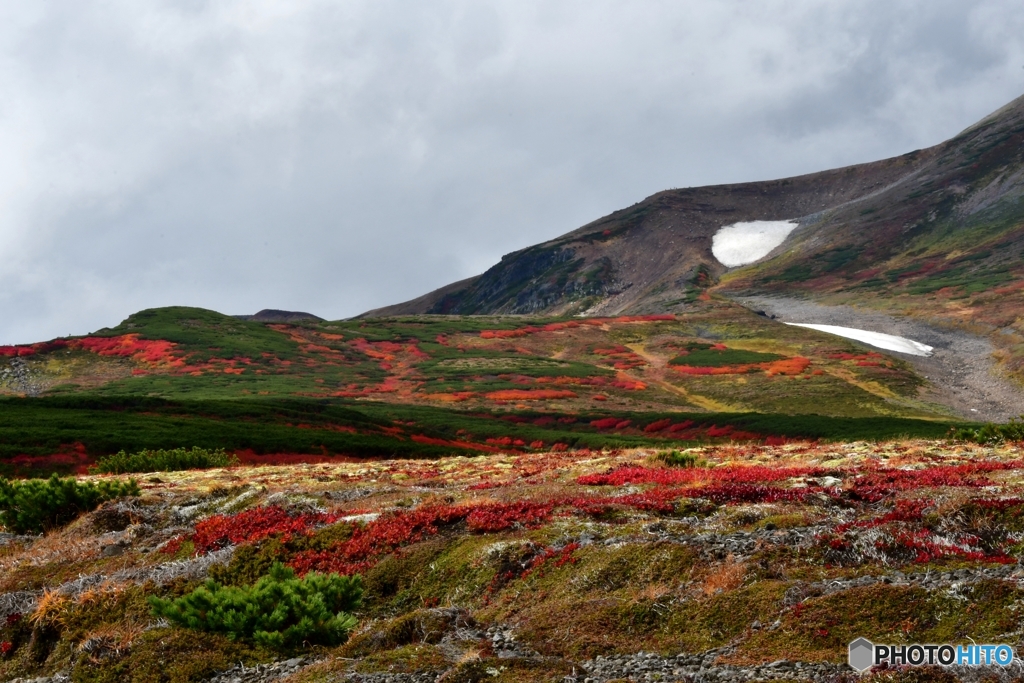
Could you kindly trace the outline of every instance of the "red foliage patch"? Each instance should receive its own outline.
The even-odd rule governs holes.
[[[480,506],[473,509],[466,518],[469,529],[476,532],[491,533],[501,531],[519,526],[529,528],[536,528],[548,520],[554,507],[553,503],[536,503],[528,501],[518,501],[511,503],[500,503]]]
[[[578,484],[592,486],[621,486],[627,484],[645,484],[650,483],[666,485],[691,484],[704,482],[725,483],[759,483],[780,481],[796,477],[813,476],[823,473],[820,468],[810,467],[772,467],[757,465],[727,465],[713,468],[652,468],[636,466],[621,467],[604,474],[594,474],[581,476],[577,480]]]
[[[436,534],[442,526],[462,520],[468,512],[467,508],[450,506],[430,506],[410,511],[385,514],[363,526],[357,526],[350,538],[325,551],[305,551],[296,555],[288,564],[299,574],[303,575],[311,571],[334,572],[347,575],[362,572],[374,565],[378,560],[404,546],[416,542],[429,535]]]
[[[672,369],[686,375],[711,375],[742,374],[763,371],[769,376],[780,375],[799,375],[805,371],[810,364],[810,359],[798,356],[779,360],[762,363],[719,366],[704,366],[670,365]]]
[[[644,427],[644,433],[652,433],[661,431],[671,426],[672,422],[671,418],[667,418],[650,423]]]
[[[854,485],[850,492],[852,498],[870,502],[876,502],[898,492],[921,488],[944,487],[961,487],[976,488],[992,485],[992,481],[982,475],[996,471],[1024,469],[1024,461],[1007,461],[1005,462],[984,462],[937,466],[918,470],[880,469],[858,473],[854,478]]]
[[[179,368],[185,365],[185,358],[174,355],[176,344],[165,340],[140,340],[138,334],[128,334],[114,337],[87,337],[69,342],[69,346],[84,349],[102,356],[130,357],[135,360],[145,362],[152,365]]]
[[[190,539],[199,555],[230,545],[254,542],[275,534],[281,534],[286,538],[296,534],[306,533],[314,527],[332,523],[342,515],[330,513],[314,513],[294,515],[277,506],[255,508],[233,515],[214,515],[196,524],[195,530]]]
[[[576,398],[578,395],[574,392],[567,390],[537,389],[524,390],[516,389],[510,390],[502,390],[486,393],[485,397],[490,400],[513,401],[536,400],[549,400],[569,398]]]
[[[6,345],[0,346],[0,357],[18,357],[34,355],[40,353],[45,353],[68,347],[68,341],[61,339],[57,339],[50,342],[44,342],[28,345]]]

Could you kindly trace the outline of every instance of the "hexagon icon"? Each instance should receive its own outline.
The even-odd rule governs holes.
[[[848,662],[851,667],[860,673],[865,670],[872,667],[874,644],[862,637],[849,643],[848,650]]]

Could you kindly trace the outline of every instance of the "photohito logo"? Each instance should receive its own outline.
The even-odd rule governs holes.
[[[848,661],[850,666],[859,672],[879,664],[922,666],[920,665],[967,666],[997,665],[1004,667],[1009,666],[1015,659],[1014,649],[1006,644],[974,644],[970,645],[932,644],[888,645],[875,644],[865,638],[858,638],[848,645]]]

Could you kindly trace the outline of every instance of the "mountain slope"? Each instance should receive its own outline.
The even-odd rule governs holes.
[[[701,283],[701,272],[713,279],[727,270],[711,254],[711,238],[722,225],[748,220],[780,220],[821,212],[887,187],[913,173],[934,155],[934,150],[925,150],[886,160],[781,180],[665,191],[548,242],[504,256],[501,262],[481,275],[441,289],[415,300],[363,314],[377,316],[417,313],[484,314],[503,313],[534,313],[557,314],[587,312],[604,316],[681,304]]]
[[[612,315],[685,311],[704,290],[716,284],[719,292],[792,294],[870,305],[889,311],[975,325],[975,331],[1000,332],[994,340],[1011,371],[1024,375],[1024,200],[1024,100],[1022,96],[945,143],[890,159],[781,180],[664,191],[548,242],[509,254],[481,276],[457,283],[410,302],[373,311],[369,316],[418,313],[503,313]],[[753,220],[792,220],[800,225],[783,244],[758,263],[730,271],[711,253],[712,237],[724,225]]]

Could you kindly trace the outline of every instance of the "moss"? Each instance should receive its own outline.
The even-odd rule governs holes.
[[[267,574],[274,563],[286,560],[290,553],[280,538],[270,538],[258,544],[246,545],[238,547],[227,565],[214,565],[210,568],[209,577],[221,584],[232,586],[248,586],[253,584],[261,577]]]
[[[956,683],[959,679],[953,673],[937,666],[925,666],[923,667],[908,667],[892,671],[882,671],[872,674],[865,678],[858,678],[859,681],[874,683]]]
[[[692,652],[698,652],[725,645],[746,632],[755,619],[768,624],[776,617],[781,607],[787,584],[780,581],[760,581],[735,590],[721,593],[689,602],[675,608],[667,623],[665,640],[678,648]]]
[[[448,548],[449,540],[442,538],[435,538],[403,549],[401,553],[390,555],[365,572],[364,579],[367,595],[364,607],[372,612],[378,606],[383,607],[392,602],[395,597],[412,586],[422,571],[440,554]]]
[[[418,643],[403,646],[384,652],[374,653],[364,657],[357,663],[355,670],[364,673],[408,673],[428,671],[433,672],[440,672],[446,670],[451,665],[440,648],[427,644]]]
[[[778,630],[758,632],[742,645],[737,655],[737,661],[769,661],[780,658],[799,659],[805,661],[842,661],[845,656],[847,644],[859,636],[877,642],[959,642],[969,638],[982,642],[1017,629],[1018,620],[1012,606],[1021,596],[1021,591],[1008,582],[992,580],[965,587],[958,598],[946,592],[933,594],[920,587],[879,584],[868,587],[856,588],[808,600],[787,612]]]
[[[573,667],[569,662],[539,658],[531,659],[473,659],[460,663],[441,678],[446,683],[552,683],[564,681],[572,674]]]
[[[365,574],[368,595],[367,608],[376,611],[403,605],[417,607],[425,604],[456,605],[478,604],[495,573],[495,569],[487,560],[487,549],[500,539],[493,536],[464,536],[454,539],[442,538],[415,546],[396,556],[389,557]]]
[[[589,657],[614,651],[633,652],[639,649],[660,649],[667,641],[666,636],[671,634],[670,622],[680,605],[675,592],[690,573],[697,557],[691,548],[665,542],[652,544],[626,544],[614,547],[592,545],[577,550],[572,557],[577,561],[560,566],[544,566],[510,583],[494,597],[492,605],[479,611],[478,619],[519,624],[520,639],[544,655],[577,658]]]
[[[453,609],[420,609],[383,622],[352,637],[338,652],[345,657],[363,657],[373,654],[416,643],[436,644],[441,641],[445,634],[457,626],[468,626],[474,623],[468,613],[463,610]]]
[[[274,660],[272,653],[213,634],[166,628],[147,631],[133,644],[129,653],[121,658],[95,662],[81,659],[72,671],[71,680],[77,683],[189,683],[207,678],[240,662],[249,665]]]

